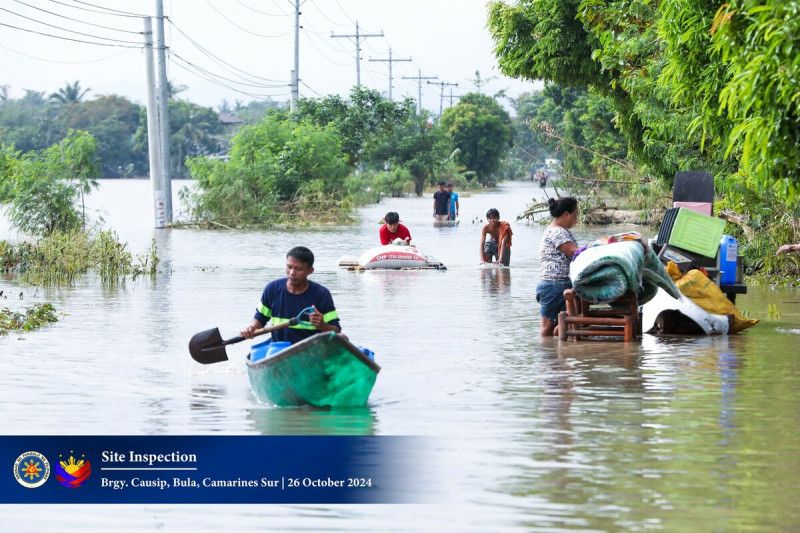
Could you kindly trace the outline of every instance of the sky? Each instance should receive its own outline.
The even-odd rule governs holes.
[[[476,70],[483,81],[480,91],[492,95],[503,89],[512,98],[541,88],[541,83],[511,79],[501,75],[492,51],[493,44],[486,27],[486,0],[301,0],[299,73],[301,97],[315,98],[331,94],[347,95],[357,79],[355,38],[357,22],[359,34],[372,35],[361,39],[360,84],[389,96],[389,52],[394,60],[392,64],[392,97],[396,100],[404,96],[417,97],[419,88],[417,76],[437,78],[422,80],[422,105],[436,115],[463,94],[476,91]],[[27,89],[51,93],[75,81],[90,91],[85,98],[113,94],[122,95],[141,105],[146,102],[145,56],[143,50],[143,16],[155,16],[157,0],[0,0],[0,85],[7,85],[10,98],[21,98]],[[167,76],[174,85],[187,87],[177,97],[218,110],[223,101],[244,103],[269,98],[283,102],[289,101],[291,71],[294,65],[294,0],[163,0],[166,42],[169,52]]]

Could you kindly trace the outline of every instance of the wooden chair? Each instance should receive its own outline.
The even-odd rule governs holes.
[[[642,335],[637,295],[630,291],[616,300],[608,304],[592,304],[579,297],[573,289],[566,289],[564,293],[567,311],[559,313],[558,322],[559,340],[566,340],[570,337],[577,341],[583,337],[622,337],[625,342],[630,342]]]

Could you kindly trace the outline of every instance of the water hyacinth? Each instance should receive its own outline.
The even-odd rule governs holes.
[[[48,303],[42,303],[17,311],[13,311],[8,308],[4,308],[0,310],[0,336],[6,335],[11,331],[30,331],[40,327],[48,323],[53,323],[58,321],[58,314],[52,304]]]

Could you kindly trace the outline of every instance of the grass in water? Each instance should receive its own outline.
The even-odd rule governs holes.
[[[155,276],[159,261],[155,239],[145,253],[134,256],[127,248],[127,244],[120,241],[115,232],[109,231],[100,231],[92,240],[87,233],[80,231],[61,232],[56,231],[34,243],[24,243],[20,245],[10,245],[4,241],[0,242],[0,259],[5,272],[15,271],[21,273],[27,283],[49,286],[58,285],[72,285],[80,275],[92,270],[96,273],[104,286],[113,286],[123,284],[128,276],[133,280],[144,275]]]

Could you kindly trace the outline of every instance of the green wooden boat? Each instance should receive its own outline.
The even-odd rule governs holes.
[[[254,361],[255,357],[248,358],[247,365],[251,388],[261,402],[284,406],[349,407],[365,405],[380,369],[378,365],[343,336],[333,332],[317,334],[265,358]]]

